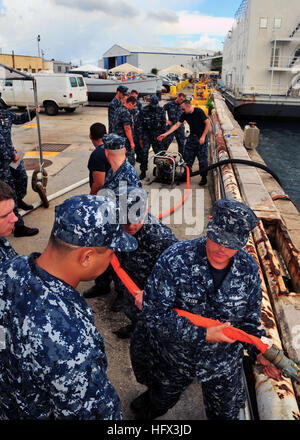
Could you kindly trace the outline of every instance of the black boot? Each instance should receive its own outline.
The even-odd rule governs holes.
[[[82,296],[87,299],[92,298],[93,298],[110,293],[110,286],[108,286],[104,288],[99,288],[96,284],[89,289],[85,291],[84,291]]]
[[[157,408],[151,404],[150,405],[146,405],[142,408],[140,410],[136,411],[135,420],[152,420],[167,413],[167,412],[169,408]]]
[[[24,209],[22,210],[28,211],[33,209],[33,205],[30,205],[26,203],[22,200],[18,201],[17,204],[19,209]]]
[[[205,173],[206,174],[201,174],[202,179],[201,180],[199,183],[199,186],[203,186],[206,185],[207,181],[207,174]]]
[[[134,329],[134,325],[130,324],[129,325],[122,327],[115,331],[112,332],[117,335],[118,338],[123,339],[129,338],[131,336]]]
[[[146,176],[146,172],[144,171],[143,170],[139,176],[139,177],[142,181]]]
[[[14,231],[14,236],[16,237],[33,236],[39,233],[39,229],[37,228],[31,228],[27,227],[24,225],[20,226],[15,226]]]
[[[134,412],[138,412],[139,411],[146,406],[150,404],[150,395],[149,390],[148,390],[141,394],[137,397],[130,403],[130,407]]]

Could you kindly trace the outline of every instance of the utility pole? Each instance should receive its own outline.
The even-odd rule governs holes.
[[[14,50],[12,50],[12,67],[15,68],[15,59]]]
[[[38,57],[40,57],[40,43],[39,45],[40,41],[40,35],[37,36],[38,48]]]

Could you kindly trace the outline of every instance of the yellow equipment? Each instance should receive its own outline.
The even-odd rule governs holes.
[[[210,97],[211,93],[211,88],[204,82],[199,82],[201,83],[196,83],[194,87],[194,96],[191,102],[191,104],[195,107],[199,107],[204,111],[207,116],[208,114],[207,101]]]

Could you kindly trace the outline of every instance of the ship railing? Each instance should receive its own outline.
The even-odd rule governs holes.
[[[240,88],[232,84],[223,84],[219,83],[220,87],[225,91],[232,95],[236,98],[240,98],[246,95],[255,98],[255,97],[270,96],[270,84],[252,84],[254,85],[248,84],[245,86]],[[277,96],[283,97],[284,96],[292,100],[295,98],[299,99],[300,93],[300,89],[294,89],[289,92],[290,88],[289,85],[275,84],[273,82],[272,89],[272,96],[276,97]]]
[[[294,70],[299,72],[300,70],[300,57],[297,50],[295,54],[288,56],[271,56],[270,66],[268,68],[271,70],[277,70],[281,68],[284,69],[290,69],[292,72],[294,68]]]

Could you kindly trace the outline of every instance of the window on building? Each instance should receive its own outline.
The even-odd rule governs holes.
[[[57,66],[57,71],[60,72],[62,71],[62,67],[61,66]]]
[[[71,77],[69,78],[71,85],[71,87],[77,87],[77,84],[76,77]]]
[[[266,29],[268,25],[268,19],[266,18],[261,17],[260,20],[260,29]]]
[[[280,29],[281,27],[282,19],[280,18],[274,18],[274,29]]]
[[[279,65],[280,48],[276,48],[275,51],[272,48],[271,59],[270,66],[273,67],[278,67]]]

